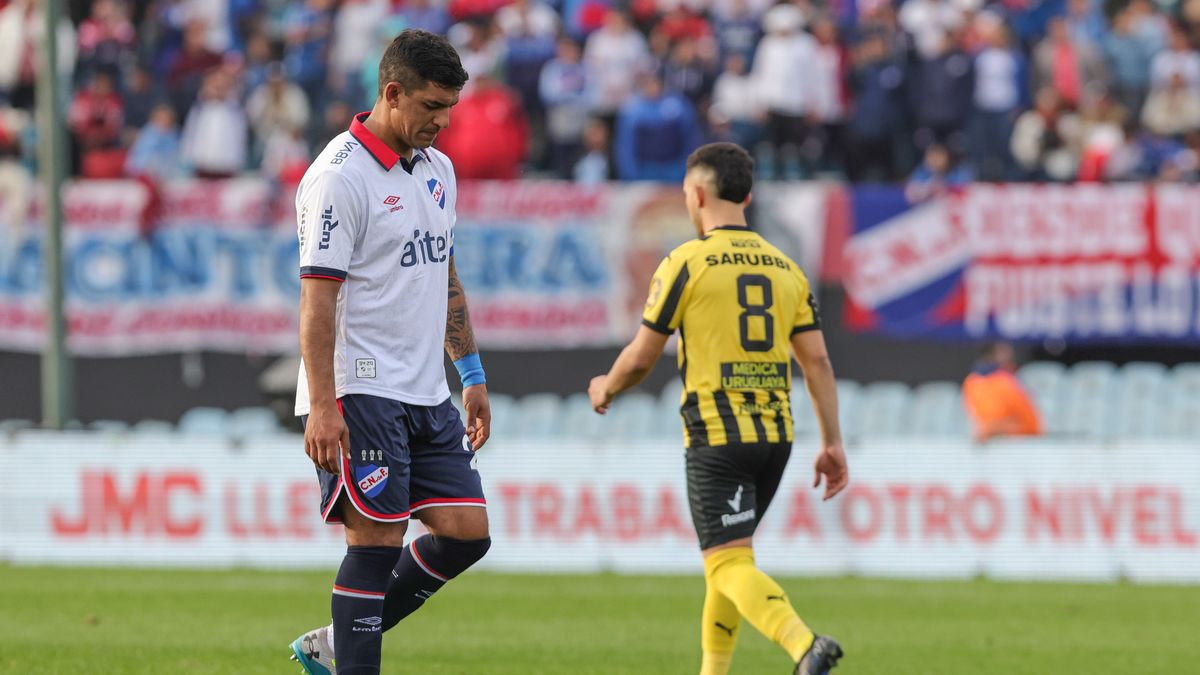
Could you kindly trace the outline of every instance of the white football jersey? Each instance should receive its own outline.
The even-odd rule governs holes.
[[[433,148],[414,151],[411,164],[392,151],[362,124],[368,113],[360,113],[349,129],[332,140],[309,168],[300,183],[296,198],[299,236],[301,277],[329,278],[342,282],[336,307],[334,370],[337,397],[352,393],[369,394],[418,405],[437,405],[449,397],[443,359],[447,309],[449,260],[453,254],[456,184],[451,160]],[[299,374],[295,414],[308,414],[310,404],[307,377],[302,362]]]

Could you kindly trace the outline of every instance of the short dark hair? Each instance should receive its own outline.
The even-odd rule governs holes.
[[[753,182],[754,160],[746,150],[736,144],[725,142],[705,144],[693,152],[688,158],[686,166],[688,172],[700,166],[710,169],[714,172],[718,198],[737,203],[743,203],[751,191]]]
[[[445,37],[417,29],[405,29],[390,43],[380,61],[378,91],[381,96],[388,82],[398,82],[407,94],[420,89],[430,82],[449,89],[461,89],[468,80],[468,75],[461,63],[458,53]]]

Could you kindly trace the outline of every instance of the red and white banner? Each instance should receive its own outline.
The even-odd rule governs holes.
[[[770,571],[785,574],[970,578],[981,574],[995,578],[1200,582],[1200,457],[1190,445],[1104,447],[1056,443],[998,445],[983,449],[948,443],[868,444],[850,451],[852,485],[835,500],[823,503],[811,487],[811,448],[797,446],[782,486],[756,537],[757,559]],[[340,529],[319,522],[316,480],[298,437],[283,436],[233,448],[216,441],[160,437],[114,438],[83,434],[26,433],[0,447],[0,460],[49,467],[50,473],[33,470],[38,479],[0,485],[0,500],[11,507],[0,510],[0,559],[18,562],[283,567],[333,566],[343,553]],[[595,444],[565,440],[547,443],[493,441],[480,455],[494,542],[484,568],[528,572],[551,571],[690,572],[700,567],[688,511],[681,449],[670,444]]]
[[[1194,342],[1200,334],[1200,189],[1193,186],[977,184],[924,204],[909,204],[901,190],[858,189],[855,193],[855,231],[844,249],[847,314],[851,327],[913,337],[1028,340],[1062,339],[1098,342]]]
[[[174,181],[154,191],[137,181],[79,181],[65,189],[66,239],[64,262],[70,348],[79,355],[98,356],[203,350],[258,353],[291,353],[296,350],[299,283],[293,194],[258,178],[223,181]],[[654,184],[585,186],[549,181],[463,183],[458,197],[455,266],[470,296],[473,325],[484,348],[564,348],[623,344],[634,331],[654,268],[671,249],[695,235],[679,188]],[[0,350],[40,351],[45,340],[41,238],[34,227],[20,228],[0,223]],[[759,229],[817,278],[822,242],[825,190],[824,186],[764,186],[757,209]]]

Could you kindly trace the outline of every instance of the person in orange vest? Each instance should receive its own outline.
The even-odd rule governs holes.
[[[981,443],[1000,436],[1038,436],[1043,434],[1042,422],[1031,397],[1014,374],[1015,368],[1014,349],[1009,343],[997,342],[988,346],[962,386],[964,403],[975,427],[975,438]]]

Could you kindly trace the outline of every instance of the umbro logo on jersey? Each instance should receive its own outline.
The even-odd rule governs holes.
[[[395,212],[399,210],[403,210],[404,208],[403,204],[400,204],[400,197],[395,195],[390,195],[383,200],[383,204],[392,207],[389,212]]]
[[[333,207],[328,205],[322,214],[322,231],[321,240],[319,243],[319,249],[328,249],[330,245],[331,232],[338,226],[339,221],[333,219]]]
[[[441,181],[435,178],[427,180],[427,186],[431,193],[433,200],[438,204],[440,208],[444,209],[446,199],[444,186]]]

